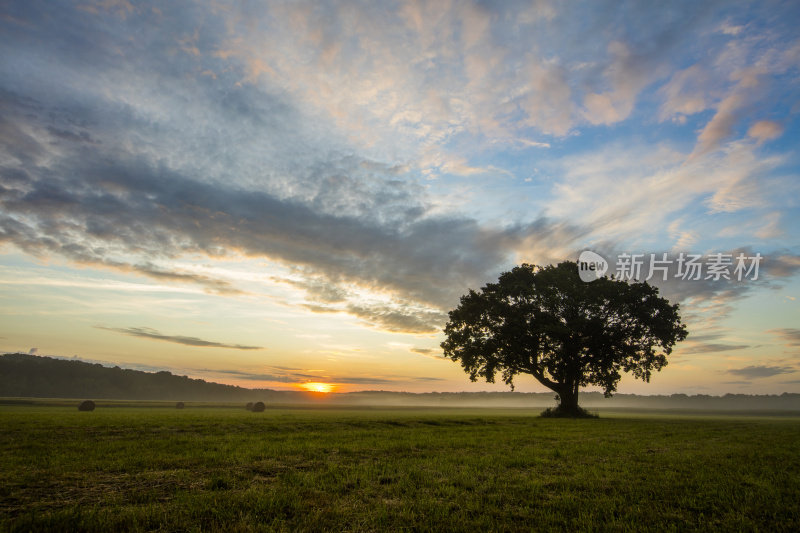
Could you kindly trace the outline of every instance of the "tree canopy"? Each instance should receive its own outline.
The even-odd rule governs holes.
[[[556,392],[560,401],[559,411],[579,414],[578,395],[580,387],[599,386],[607,397],[614,392],[624,371],[648,383],[653,372],[664,367],[675,343],[686,338],[687,332],[679,317],[679,307],[658,295],[658,289],[645,282],[630,282],[604,277],[592,282],[581,282],[576,262],[564,262],[554,266],[540,267],[524,264],[502,274],[497,283],[489,283],[478,292],[471,290],[461,298],[460,305],[449,313],[449,321],[445,328],[446,339],[441,345],[446,356],[460,363],[473,382],[483,377],[487,382],[494,382],[497,373],[513,389],[513,379],[519,374],[530,374],[543,385]]]

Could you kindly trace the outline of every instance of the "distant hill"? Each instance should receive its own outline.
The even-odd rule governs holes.
[[[441,393],[410,393],[383,391],[367,391],[324,395],[295,391],[279,391],[268,389],[250,389],[179,376],[166,371],[147,372],[84,362],[17,353],[0,355],[0,397],[183,401],[212,402],[239,402],[262,401],[275,404],[317,403],[322,402],[337,405],[387,406],[531,407],[536,408],[555,405],[554,393],[485,392]],[[721,396],[676,394],[647,396],[617,394],[607,400],[600,392],[581,392],[580,404],[586,408],[665,409],[719,411],[800,411],[800,394],[760,395],[728,394]]]
[[[177,375],[164,371],[154,373],[89,363],[77,360],[67,360],[17,353],[0,356],[0,397],[64,398],[118,399],[137,400],[152,400],[242,402],[263,400],[277,392],[266,389],[257,390],[209,382]]]

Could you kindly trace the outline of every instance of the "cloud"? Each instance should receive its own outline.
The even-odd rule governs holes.
[[[340,309],[333,307],[323,305],[311,304],[304,303],[300,306],[314,313],[325,314],[330,314],[343,312]]]
[[[753,233],[758,237],[762,239],[772,239],[780,236],[784,233],[781,227],[780,220],[781,222],[781,213],[776,212],[765,216],[763,220],[764,224],[757,230]]]
[[[280,367],[271,367],[274,373],[253,372],[234,370],[216,370],[204,369],[196,371],[212,374],[221,374],[239,379],[244,379],[258,381],[266,381],[284,383],[297,383],[313,381],[358,384],[387,384],[394,383],[394,380],[374,377],[333,376],[307,373],[299,369],[288,369]]]
[[[698,141],[694,151],[690,157],[696,157],[707,153],[717,148],[723,141],[732,135],[734,126],[741,117],[742,111],[748,103],[747,94],[745,88],[732,93],[720,102],[716,109],[716,113],[703,129],[698,136]],[[748,83],[747,89],[751,88]]]
[[[707,154],[690,160],[689,156],[667,145],[648,146],[638,145],[605,145],[601,150],[585,152],[563,158],[556,167],[564,176],[554,187],[554,197],[547,205],[547,214],[556,219],[570,218],[577,227],[590,228],[596,239],[617,240],[631,240],[639,237],[650,228],[667,228],[692,205],[704,203],[711,212],[734,212],[746,209],[766,209],[770,204],[767,177],[787,161],[783,156],[760,156],[751,142],[732,143],[723,153]],[[631,166],[629,161],[637,161],[637,166]]]
[[[728,370],[728,373],[743,377],[752,379],[770,377],[782,374],[788,374],[796,372],[795,368],[783,366],[748,366],[741,368]]]
[[[605,75],[611,86],[610,90],[600,93],[589,93],[584,97],[585,117],[591,124],[613,124],[627,119],[634,107],[636,98],[641,90],[652,81],[652,76],[654,67],[653,61],[633,53],[627,44],[619,41],[613,41],[608,46],[608,51],[612,59],[606,70]]]
[[[527,115],[525,123],[535,127],[544,133],[559,136],[566,135],[575,122],[574,113],[574,106],[571,100],[572,92],[568,78],[568,74],[564,66],[553,62],[541,62],[531,61],[528,71],[529,80],[526,86],[526,90],[520,98],[520,105]],[[517,140],[523,144],[528,146],[549,148],[550,144],[546,143]]]
[[[743,30],[745,26],[739,25],[732,25],[729,20],[725,20],[719,27],[718,31],[724,34],[729,35],[739,35]]]
[[[116,328],[100,326],[95,326],[96,328],[120,333],[131,336],[140,337],[198,347],[206,347],[227,348],[241,350],[260,350],[264,347],[229,344],[204,340],[196,337],[165,335],[152,328],[140,327],[120,328]]]
[[[438,332],[443,326],[446,320],[446,314],[438,309],[425,308],[401,302],[382,303],[359,302],[355,297],[352,302],[341,305],[322,305],[311,303],[304,303],[300,305],[312,312],[321,314],[340,313],[346,313],[359,318],[366,324],[379,330],[397,333],[421,334]]]
[[[787,251],[779,251],[764,262],[764,271],[775,278],[787,278],[796,275],[800,270],[800,256],[794,254]]]
[[[201,252],[211,256],[224,255],[229,248],[255,256],[261,255],[311,267],[332,278],[351,277],[355,267],[358,281],[373,279],[376,284],[407,290],[420,297],[438,283],[422,283],[446,266],[472,279],[504,259],[508,242],[527,237],[526,227],[493,230],[481,228],[474,220],[409,215],[403,227],[392,227],[353,215],[333,216],[299,201],[281,200],[268,193],[233,189],[198,182],[163,168],[155,168],[141,159],[125,161],[118,158],[113,162],[84,162],[72,167],[81,178],[80,182],[56,178],[48,172],[25,183],[26,192],[13,192],[2,199],[7,215],[1,220],[2,238],[31,253],[57,253],[80,262],[136,271],[155,278],[198,282],[221,292],[233,290],[228,283],[189,273],[169,271],[153,266],[151,258]],[[469,249],[485,253],[484,264],[461,260]],[[112,256],[138,254],[142,263],[132,265]],[[100,228],[115,228],[113,232]]]
[[[310,373],[302,369],[297,369],[273,366],[265,368],[268,372],[232,370],[197,369],[193,371],[211,375],[221,375],[228,376],[238,379],[284,383],[320,382],[341,384],[372,385],[383,385],[405,383],[416,381],[444,381],[440,378],[432,377],[388,376],[383,377],[371,376],[347,376],[328,374]]]
[[[783,128],[778,122],[766,120],[762,120],[755,123],[749,128],[747,133],[749,137],[756,139],[760,143],[778,138],[783,132]]]
[[[133,76],[123,78],[98,50],[80,41],[80,53],[97,61],[84,61],[56,72],[68,81],[57,97],[43,92],[42,86],[16,77],[0,95],[7,131],[0,143],[10,165],[4,168],[0,240],[40,257],[57,254],[82,264],[111,268],[164,280],[198,284],[213,293],[234,294],[241,290],[227,281],[169,265],[177,258],[193,253],[221,259],[232,253],[271,259],[305,268],[299,282],[313,301],[344,301],[340,282],[354,283],[363,288],[393,292],[402,298],[442,308],[453,304],[465,285],[474,285],[494,276],[514,259],[515,248],[549,240],[548,220],[491,227],[458,212],[434,214],[435,205],[405,166],[356,153],[325,119],[313,121],[281,91],[266,91],[253,84],[236,85],[235,70],[214,80],[201,77],[193,80],[190,99],[176,98],[185,79],[176,80],[174,72],[191,72],[195,61],[205,61],[212,42],[200,47],[201,56],[176,56],[172,69],[159,62]],[[107,66],[103,87],[84,86],[87,79],[96,79],[95,65]],[[163,57],[155,41],[141,44],[152,48],[150,57]],[[153,85],[165,84],[177,90],[152,92]],[[75,22],[90,35],[93,29],[80,17]],[[72,16],[63,8],[65,21]]]
[[[664,76],[675,56],[676,51],[686,46],[685,37],[692,34],[694,29],[705,22],[712,8],[710,4],[682,5],[680,16],[663,10],[652,10],[642,6],[632,8],[627,15],[632,20],[636,20],[640,23],[626,26],[609,40],[606,47],[606,57],[598,61],[596,69],[601,75],[584,80],[592,88],[584,95],[582,112],[585,119],[592,124],[612,125],[629,118],[641,93],[649,86]],[[597,27],[604,23],[610,26],[615,24],[611,14],[615,10],[609,9],[608,14],[594,17],[594,23]],[[660,22],[654,25],[646,23],[654,16],[659,16]],[[676,93],[679,89],[666,89],[667,94]],[[681,86],[684,81],[678,78],[674,83]],[[598,33],[604,32],[606,28],[596,27]],[[682,102],[681,108],[686,107],[686,102]]]
[[[194,273],[163,269],[150,263],[129,265],[114,261],[96,261],[89,259],[88,264],[97,264],[103,266],[109,266],[118,270],[136,272],[154,279],[184,283],[194,283],[202,286],[210,292],[222,294],[240,294],[243,292],[231,285],[229,282]],[[72,254],[67,253],[68,257]]]
[[[750,345],[742,344],[707,343],[689,343],[688,346],[679,348],[682,355],[722,352],[726,351],[739,350],[752,347]]]
[[[664,100],[659,113],[659,120],[663,121],[669,119],[679,123],[685,123],[687,115],[692,115],[706,110],[710,106],[708,91],[708,86],[711,76],[698,65],[692,66],[674,73],[669,82],[659,88],[659,94]]]
[[[272,278],[277,281],[289,284],[304,290],[308,299],[316,302],[320,302],[328,304],[341,302],[345,301],[348,295],[346,290],[335,285],[332,281],[322,278],[313,278],[309,277],[298,280],[290,279]],[[316,310],[322,306],[314,306]]]
[[[359,317],[385,331],[421,334],[438,332],[443,326],[446,320],[446,315],[440,311],[431,310],[417,311],[396,306],[380,305],[351,305],[346,309],[353,315]]]
[[[539,142],[526,139],[517,139],[512,141],[526,147],[547,148],[551,147],[550,143],[543,142]]]
[[[716,80],[696,80],[704,87],[694,90],[693,105],[687,111],[696,111],[709,106],[707,96],[715,93],[721,95],[714,107],[715,113],[702,129],[690,158],[697,157],[723,147],[724,142],[734,137],[743,120],[759,110],[768,94],[779,95],[785,82],[782,79],[788,71],[796,69],[797,41],[787,43],[778,32],[750,32],[741,36],[736,32],[723,32],[731,36],[731,40],[718,54],[710,68],[717,71]],[[780,137],[784,128],[775,121],[761,120],[753,123],[747,131],[747,135],[759,144]],[[661,110],[669,114],[681,111],[675,108],[675,100],[669,100]],[[699,69],[692,74],[705,75],[707,71]],[[678,79],[675,85],[681,85],[684,80]],[[667,87],[666,92],[671,96],[672,90]],[[727,77],[720,76],[723,72]]]
[[[34,255],[58,254],[78,262],[140,273],[154,278],[198,283],[215,292],[234,293],[238,290],[226,281],[158,266],[155,261],[171,260],[187,253],[221,258],[234,251],[249,256],[264,257],[305,267],[312,280],[300,282],[318,298],[336,299],[343,296],[329,284],[342,279],[364,287],[397,292],[401,297],[438,306],[450,304],[466,284],[484,280],[509,260],[514,248],[525,242],[548,238],[549,221],[495,228],[482,226],[475,220],[464,216],[427,216],[428,205],[401,182],[374,179],[375,168],[389,170],[374,161],[366,167],[354,156],[338,160],[346,173],[339,177],[340,168],[321,168],[313,160],[295,168],[301,179],[310,172],[317,176],[313,196],[307,190],[296,194],[282,187],[274,192],[190,178],[185,171],[168,168],[144,157],[104,148],[75,147],[54,152],[50,166],[23,168],[0,199],[5,214],[0,220],[0,238]],[[34,130],[49,118],[16,116],[19,126]],[[383,309],[375,319],[389,328],[398,321],[397,317]],[[360,183],[367,186],[358,196],[350,194]],[[364,308],[357,306],[350,309],[363,316]]]
[[[780,338],[784,342],[787,347],[796,347],[800,346],[800,329],[794,328],[777,328],[768,330],[768,332],[773,334]]]
[[[410,349],[410,351],[428,358],[439,361],[448,360],[442,353],[441,350],[435,350],[427,348],[421,348],[415,347]]]

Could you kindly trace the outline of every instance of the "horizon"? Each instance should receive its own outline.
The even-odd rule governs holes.
[[[689,334],[647,384],[624,373],[617,392],[624,395],[800,393],[800,152],[800,40],[797,2],[681,3],[614,10],[597,3],[427,3],[269,2],[258,5],[87,1],[83,2],[14,2],[0,10],[0,279],[0,350],[10,353],[57,354],[137,369],[151,368],[244,388],[354,392],[365,386],[399,392],[505,392],[508,385],[471,382],[458,363],[442,357],[443,327],[461,295],[484,286],[520,263],[548,265],[570,260],[652,282],[671,303],[678,303]],[[530,375],[515,378],[517,392],[549,392]],[[696,256],[700,270],[695,280],[683,260]]]
[[[357,389],[346,391],[331,390],[327,391],[320,391],[294,387],[290,388],[253,388],[249,390],[264,390],[272,392],[289,392],[305,394],[309,393],[319,398],[330,395],[339,395],[369,393],[402,394],[420,395],[429,394],[518,394],[525,395],[532,394],[552,396],[556,393],[549,390],[538,391],[500,390],[480,390],[468,391],[460,390],[439,391],[435,390],[415,392],[400,390],[366,389]],[[241,386],[228,383],[217,382],[190,375],[179,374],[168,368],[151,368],[145,369],[124,367],[112,362],[82,359],[76,356],[70,357],[46,354],[29,354],[18,352],[4,352],[0,357],[8,355],[18,355],[43,358],[47,358],[64,361],[72,361],[90,364],[98,364],[106,368],[116,368],[147,373],[167,372],[176,377],[184,377],[209,383],[237,387]],[[701,396],[712,398],[721,398],[738,395],[747,396],[784,396],[800,393],[784,391],[764,394],[733,393],[709,394],[700,393],[689,395],[682,393],[663,393],[659,394],[637,393],[623,393],[615,392],[610,398],[602,398],[605,400],[620,396],[653,397],[668,397],[683,396],[690,398]],[[588,393],[597,394],[603,394],[602,390],[593,387],[588,389],[581,389],[581,395]]]

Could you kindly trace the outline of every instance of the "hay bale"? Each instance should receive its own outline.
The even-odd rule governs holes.
[[[185,408],[185,404],[182,402],[177,402],[175,407],[177,408],[175,409],[183,409]]]
[[[253,404],[252,411],[255,412],[263,412],[265,409],[265,404],[260,401]]]
[[[248,402],[246,405],[246,410],[251,411],[253,410],[253,406],[254,406],[253,402]]]
[[[94,402],[91,400],[85,400],[79,404],[78,409],[80,411],[93,411],[96,407]]]

